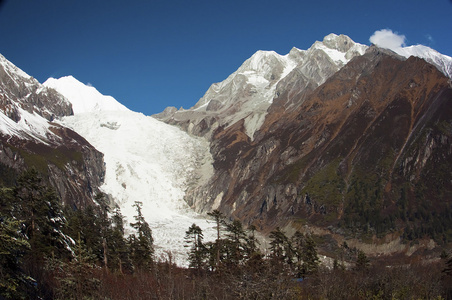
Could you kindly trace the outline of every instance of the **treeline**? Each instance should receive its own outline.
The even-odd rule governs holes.
[[[54,191],[45,185],[34,169],[22,173],[14,187],[0,188],[0,299],[412,299],[451,299],[452,259],[444,257],[443,262],[386,268],[382,268],[370,261],[362,251],[351,249],[344,243],[344,257],[334,261],[331,269],[320,263],[314,236],[297,232],[289,237],[279,227],[270,233],[268,249],[259,244],[254,226],[245,229],[239,220],[227,221],[222,213],[216,210],[208,214],[215,224],[217,236],[214,241],[205,242],[202,229],[194,224],[187,229],[185,239],[188,256],[188,268],[182,268],[173,264],[170,252],[165,260],[155,259],[152,231],[142,214],[140,201],[134,203],[136,214],[130,226],[135,230],[126,237],[124,218],[117,206],[112,209],[106,198],[101,193],[95,197],[96,206],[90,206],[80,210],[62,206]]]

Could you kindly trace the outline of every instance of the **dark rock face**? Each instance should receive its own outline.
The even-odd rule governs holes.
[[[316,89],[306,89],[302,82],[287,84],[275,98],[263,125],[252,142],[244,132],[243,121],[226,128],[220,127],[212,134],[211,149],[214,160],[215,175],[206,187],[192,194],[188,193],[189,197],[202,197],[205,201],[196,208],[205,212],[217,208],[229,216],[240,218],[247,224],[255,223],[263,230],[290,224],[312,224],[335,231],[382,235],[394,230],[404,237],[411,232],[426,233],[436,240],[448,237],[447,231],[452,229],[447,217],[452,211],[452,90],[450,81],[433,66],[420,59],[411,57],[407,61],[372,46],[365,55],[357,57]],[[438,225],[426,225],[429,219]]]
[[[9,167],[19,173],[28,168],[33,167],[40,173],[44,180],[48,182],[55,190],[62,200],[65,205],[69,205],[73,207],[85,207],[93,204],[92,200],[98,191],[98,188],[103,182],[105,174],[105,168],[103,160],[103,154],[94,149],[90,144],[76,133],[69,129],[57,125],[53,130],[62,140],[61,144],[57,144],[49,145],[30,140],[25,140],[14,137],[1,136],[0,160],[0,164]]]

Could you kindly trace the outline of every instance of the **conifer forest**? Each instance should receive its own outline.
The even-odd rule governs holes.
[[[263,247],[256,235],[256,228],[252,226],[246,228],[239,220],[227,220],[221,212],[214,210],[208,214],[216,229],[217,235],[215,241],[204,241],[203,230],[195,224],[187,228],[185,239],[188,260],[185,267],[177,266],[172,259],[172,253],[167,252],[165,256],[157,257],[154,251],[152,229],[143,217],[141,201],[134,204],[136,214],[132,223],[126,224],[119,208],[112,207],[104,195],[98,194],[95,200],[98,205],[79,208],[62,205],[55,192],[43,182],[36,170],[32,169],[25,172],[13,182],[4,182],[0,192],[0,299],[452,299],[452,259],[446,251],[436,260],[428,263],[420,261],[408,264],[397,262],[397,258],[391,258],[390,265],[382,263],[385,259],[370,258],[362,251],[349,247],[345,241],[330,264],[322,260],[317,246],[323,241],[313,234],[302,233],[298,231],[290,235],[278,227],[269,233],[267,247]],[[125,235],[125,226],[133,227],[133,233]]]

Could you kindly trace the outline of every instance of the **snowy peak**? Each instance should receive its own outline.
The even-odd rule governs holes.
[[[349,51],[350,49],[355,47],[358,46],[363,46],[361,45],[356,43],[349,37],[345,35],[337,35],[333,33],[330,34],[324,37],[323,42],[322,40],[323,45],[330,49],[334,49],[341,52],[345,53]]]
[[[320,50],[324,52],[333,62],[339,66],[342,66],[348,63],[353,57],[364,54],[364,53],[368,46],[357,43],[355,43],[352,39],[345,35],[337,35],[332,33],[328,35],[324,38],[322,42],[316,41],[313,46],[307,51],[313,53]]]
[[[282,56],[277,53],[273,51],[258,51],[250,58],[239,68],[237,72],[244,75],[251,74],[255,74],[264,78],[269,81],[274,80],[279,77],[284,73],[287,75],[288,71],[284,72],[285,68],[293,69],[296,66],[297,62],[288,56]]]
[[[287,55],[281,55],[273,51],[258,51],[243,63],[238,69],[222,82],[213,84],[193,108],[186,110],[180,110],[170,114],[168,110],[164,114],[160,114],[155,117],[173,124],[177,124],[186,129],[190,133],[209,136],[217,126],[229,126],[243,119],[246,133],[251,139],[263,123],[268,109],[280,92],[281,88],[302,81],[299,85],[313,87],[319,86],[330,76],[336,72],[355,56],[364,54],[367,46],[355,43],[348,36],[331,34],[321,42],[316,42],[307,50],[300,50],[294,47]]]
[[[17,80],[21,79],[22,80],[33,80],[36,82],[38,82],[19,68],[7,60],[4,56],[0,54],[0,65],[5,73],[7,73],[12,79]]]
[[[328,60],[328,64],[333,64],[336,71],[355,56],[364,54],[367,46],[356,43],[348,37],[344,35],[340,35],[330,34],[324,38],[323,42],[315,42],[309,50],[301,50],[294,48],[286,55],[281,55],[273,51],[265,51],[259,50],[248,59],[232,74],[222,82],[213,84],[206,93],[194,107],[196,109],[207,109],[209,102],[213,100],[220,101],[222,105],[214,105],[221,110],[227,107],[227,102],[222,99],[224,95],[228,95],[227,100],[233,104],[237,104],[237,96],[244,97],[244,90],[248,90],[252,93],[260,97],[253,97],[246,102],[257,101],[260,103],[266,103],[265,108],[272,103],[276,86],[278,82],[286,77],[290,72],[296,68],[301,68],[305,65],[314,63],[318,66],[310,66],[309,68],[317,67],[322,69],[321,61]],[[325,78],[319,78],[322,82]]]
[[[13,136],[28,140],[37,140],[43,143],[49,143],[59,138],[50,130],[52,126],[49,122],[58,117],[72,114],[72,109],[70,103],[61,95],[54,90],[43,86],[35,79],[24,72],[0,55],[0,132],[4,135],[12,137]]]
[[[413,45],[415,46],[401,47],[392,50],[402,56],[408,58],[411,56],[415,56],[423,59],[429,63],[434,65],[444,74],[450,78],[452,78],[452,57],[445,55],[440,53],[435,50],[423,45]]]
[[[369,46],[354,42],[350,37],[333,33],[324,37],[323,41],[316,41],[307,51],[293,47],[287,55],[281,55],[273,51],[258,51],[248,59],[233,73],[221,82],[212,84],[201,99],[189,110],[168,110],[154,117],[172,124],[177,125],[192,134],[209,137],[214,130],[220,126],[227,127],[241,120],[249,138],[253,139],[255,133],[261,126],[269,108],[276,98],[285,109],[290,109],[298,105],[284,96],[287,91],[294,89],[303,93],[312,91],[347,64],[355,57],[364,55]],[[402,56],[407,57],[413,55],[424,59],[434,65],[448,77],[452,77],[452,59],[424,46],[413,46],[393,50]]]
[[[74,114],[79,114],[88,112],[103,111],[128,111],[130,110],[110,96],[106,96],[102,94],[93,87],[82,83],[73,77],[71,75],[57,79],[53,78],[49,78],[43,85],[54,89],[63,95],[71,102]]]

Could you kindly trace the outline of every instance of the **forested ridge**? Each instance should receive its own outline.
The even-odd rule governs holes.
[[[35,168],[21,174],[18,178],[4,181],[0,190],[0,299],[415,299],[452,299],[452,259],[445,251],[437,261],[427,263],[399,264],[393,259],[390,267],[383,266],[382,261],[367,257],[365,253],[344,243],[331,266],[321,262],[317,245],[320,239],[313,235],[296,232],[290,236],[278,227],[270,233],[268,247],[261,245],[256,237],[256,227],[245,228],[239,220],[227,220],[219,210],[208,213],[218,233],[214,241],[205,242],[202,229],[194,224],[187,229],[185,239],[188,256],[187,268],[174,265],[170,251],[165,257],[156,257],[153,245],[152,229],[143,217],[141,202],[135,201],[136,215],[130,225],[134,230],[131,234],[125,236],[125,222],[119,207],[112,206],[104,195],[98,194],[95,199],[97,206],[88,206],[83,208],[63,207],[54,190],[46,185]]]

